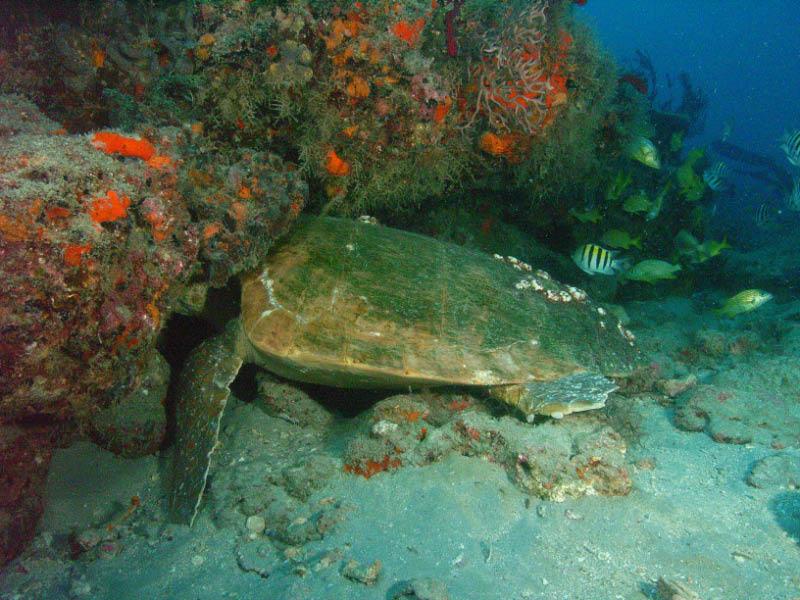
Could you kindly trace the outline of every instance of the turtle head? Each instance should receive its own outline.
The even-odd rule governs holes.
[[[502,399],[522,411],[528,422],[532,422],[537,414],[559,419],[568,414],[601,408],[605,406],[608,395],[619,387],[614,382],[599,374],[585,371],[565,376],[551,381],[538,381],[510,387],[501,393]]]

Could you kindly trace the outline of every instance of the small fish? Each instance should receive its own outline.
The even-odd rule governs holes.
[[[697,262],[704,262],[719,255],[722,251],[733,248],[727,241],[727,236],[724,236],[722,241],[712,240],[708,240],[699,245],[697,249]]]
[[[568,213],[582,223],[586,223],[588,222],[595,223],[599,222],[602,218],[602,214],[597,207],[589,209],[586,209],[582,211],[578,211],[573,208]]]
[[[714,311],[718,315],[731,318],[737,315],[754,310],[773,298],[771,294],[765,291],[756,289],[748,289],[740,292],[725,301],[722,306]]]
[[[800,211],[800,179],[794,179],[793,186],[792,190],[786,199],[787,208],[795,212]]]
[[[619,171],[607,187],[605,196],[608,201],[615,201],[620,199],[625,191],[632,182],[632,175],[627,172]]]
[[[697,249],[700,245],[700,243],[695,236],[685,229],[681,229],[674,239],[674,244],[676,249],[680,255],[691,255],[697,251]]]
[[[688,201],[695,202],[701,199],[705,193],[706,185],[701,176],[695,172],[695,166],[705,155],[705,151],[701,148],[696,148],[688,152],[687,156],[683,164],[679,166],[675,172],[675,178],[679,191],[679,195]]]
[[[708,240],[701,243],[689,232],[681,229],[674,239],[675,248],[681,256],[688,258],[691,263],[696,264],[705,262],[710,259],[717,256],[723,251],[732,247],[727,240],[727,236],[724,237],[722,241],[712,240]]]
[[[624,276],[625,279],[652,283],[661,280],[676,279],[675,273],[681,270],[681,266],[657,259],[647,259],[636,264],[627,271]]]
[[[664,201],[672,185],[671,181],[668,181],[652,202],[650,210],[646,213],[646,220],[651,221],[658,217],[664,204]]]
[[[703,179],[708,186],[710,188],[714,191],[718,191],[724,188],[726,184],[725,180],[728,174],[728,166],[722,161],[716,163],[713,167],[707,168],[703,173]]]
[[[674,153],[678,152],[683,148],[684,140],[684,135],[683,131],[676,131],[678,132],[673,132],[670,138],[670,151]]]
[[[653,142],[645,137],[640,136],[635,138],[629,145],[627,151],[628,156],[633,159],[638,161],[647,166],[656,169],[660,169],[661,163],[657,149]]]
[[[732,118],[728,118],[724,123],[721,138],[722,141],[727,141],[730,137],[732,133],[734,124]]]
[[[642,248],[641,240],[641,236],[634,238],[626,231],[618,229],[612,229],[605,232],[600,241],[607,246],[614,248],[629,249],[633,247],[640,249]]]
[[[573,260],[581,270],[590,275],[598,274],[611,275],[624,271],[627,265],[626,261],[615,257],[615,252],[607,249],[595,244],[584,244],[575,250],[572,256]]]
[[[761,203],[757,208],[754,214],[754,220],[757,227],[762,229],[766,227],[770,223],[772,216],[772,211],[769,206],[765,203]]]
[[[800,130],[796,130],[792,132],[783,135],[781,148],[785,153],[788,161],[795,166],[800,167]]]
[[[782,215],[782,210],[778,209],[766,203],[761,203],[757,208],[754,215],[754,219],[757,227],[761,229],[765,229],[774,224],[779,216]]]
[[[623,204],[623,210],[631,214],[648,213],[653,208],[653,204],[648,197],[645,191],[640,190],[627,198]]]

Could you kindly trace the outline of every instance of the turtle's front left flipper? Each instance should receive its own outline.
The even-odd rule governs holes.
[[[229,323],[222,334],[204,342],[191,352],[181,372],[177,387],[176,410],[176,445],[171,485],[170,514],[174,521],[191,525],[196,517],[205,488],[212,457],[217,446],[221,419],[230,394],[229,387],[237,375],[244,361],[244,353],[240,348],[241,323],[237,320]]]

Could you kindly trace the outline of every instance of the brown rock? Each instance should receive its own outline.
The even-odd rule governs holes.
[[[27,428],[7,426],[0,426],[0,566],[4,565],[18,554],[34,535],[36,526],[44,507],[42,493],[54,442],[52,429],[47,427],[35,427]]]

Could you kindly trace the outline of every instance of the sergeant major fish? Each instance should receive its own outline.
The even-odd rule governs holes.
[[[792,165],[800,167],[800,130],[796,130],[792,132],[785,134],[782,139],[781,149],[785,152],[787,159]]]
[[[577,266],[583,271],[590,275],[598,274],[607,275],[612,275],[624,271],[627,267],[627,260],[616,258],[614,252],[595,244],[584,244],[575,250],[572,257]]]
[[[778,217],[782,215],[782,211],[778,209],[778,210],[766,203],[761,203],[756,210],[754,217],[757,228],[763,229],[768,227],[773,224]]]
[[[800,211],[800,178],[796,178],[793,183],[793,187],[791,191],[786,200],[787,208],[795,212]]]
[[[710,188],[714,191],[720,191],[726,184],[725,178],[726,179],[728,172],[728,166],[723,162],[718,162],[713,166],[703,171],[703,179],[708,186]]]
[[[757,208],[754,215],[754,219],[757,227],[762,228],[766,227],[770,221],[771,213],[769,208],[766,203],[761,203]]]

